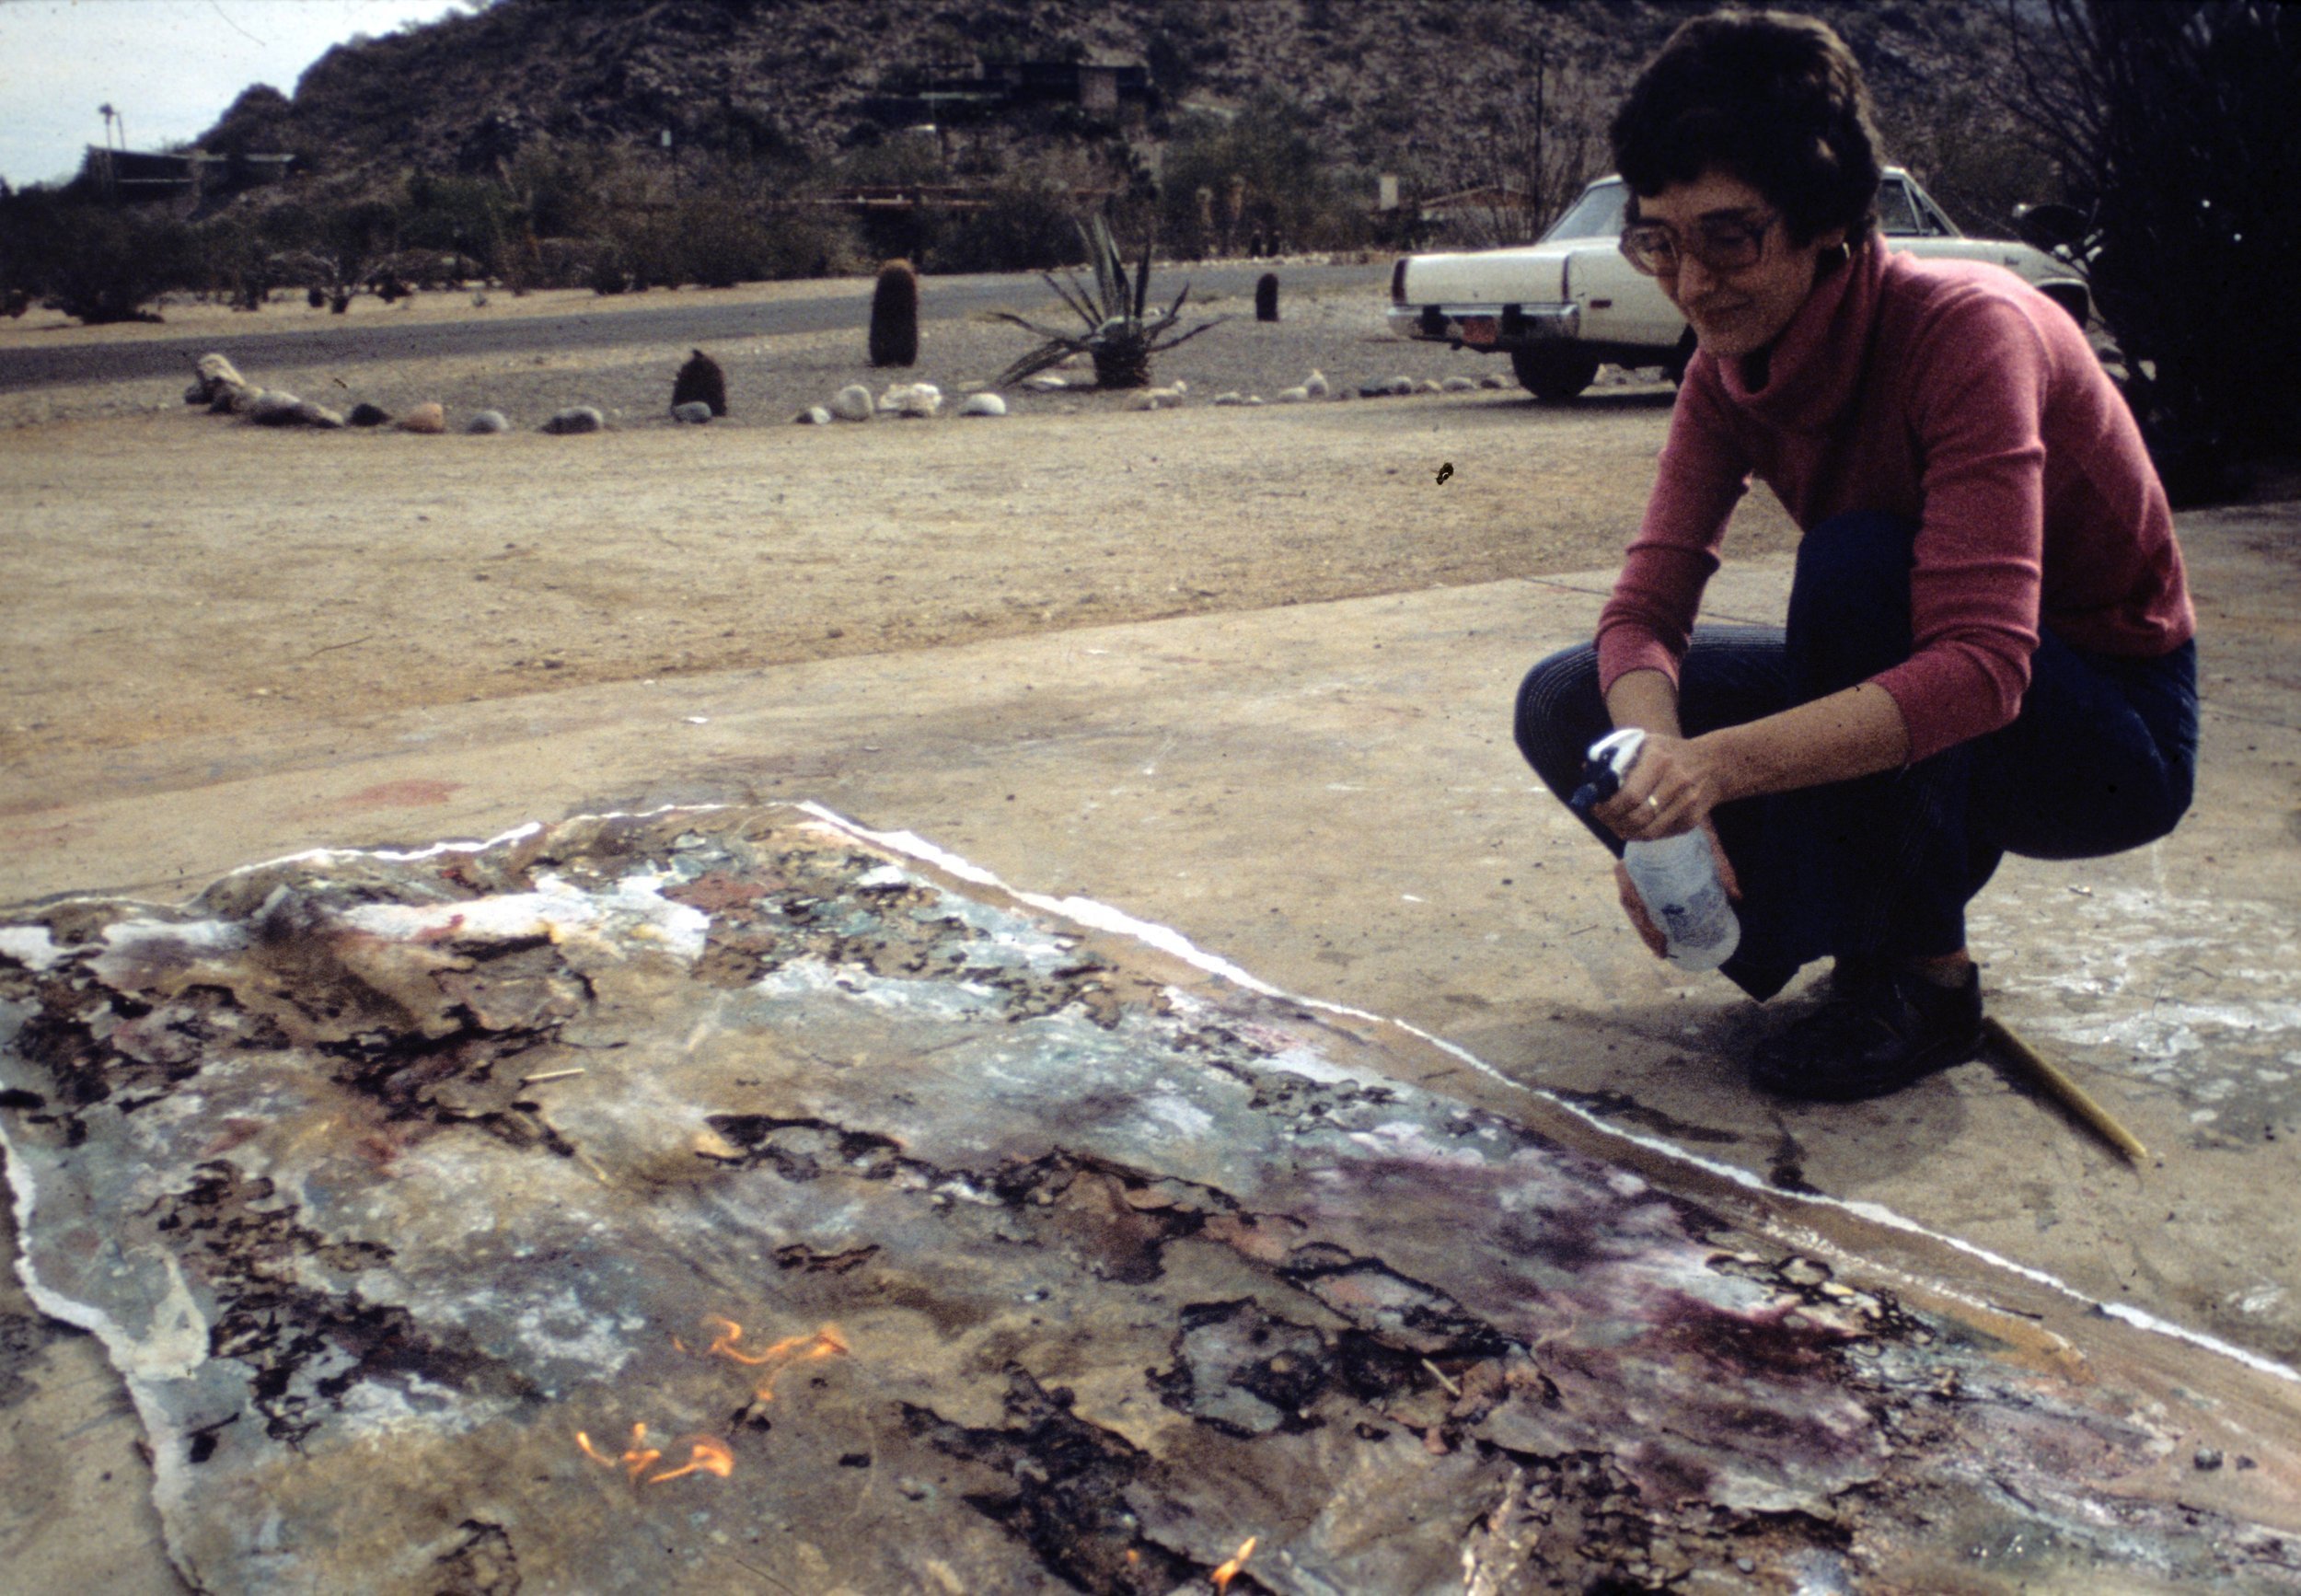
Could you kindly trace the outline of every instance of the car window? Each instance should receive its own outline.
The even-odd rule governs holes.
[[[1623,225],[1627,191],[1626,184],[1614,179],[1595,184],[1542,235],[1541,242],[1590,238],[1612,240],[1619,237]]]
[[[1877,204],[1879,230],[1888,236],[1905,236],[1920,234],[1926,230],[1921,222],[1905,184],[1894,179],[1887,179],[1879,185]]]
[[[1929,196],[1920,193],[1916,197],[1917,206],[1929,232],[1947,237],[1962,237],[1960,230],[1933,203]]]
[[[1927,201],[1901,178],[1888,177],[1880,182],[1877,202],[1879,230],[1887,236],[1956,236],[1956,231]]]

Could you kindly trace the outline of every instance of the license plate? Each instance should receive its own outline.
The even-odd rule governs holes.
[[[1462,319],[1460,323],[1462,340],[1466,344],[1483,347],[1492,346],[1498,339],[1498,324],[1497,318],[1489,317],[1468,317]]]

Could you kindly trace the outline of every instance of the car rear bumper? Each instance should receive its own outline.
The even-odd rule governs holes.
[[[1580,330],[1580,308],[1576,303],[1523,305],[1440,304],[1428,306],[1394,305],[1387,311],[1388,327],[1398,336],[1482,349],[1502,349],[1578,339]]]

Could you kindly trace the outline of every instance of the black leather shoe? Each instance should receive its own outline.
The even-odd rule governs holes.
[[[1914,972],[1842,965],[1833,975],[1831,994],[1819,1010],[1794,1022],[1760,1045],[1750,1071],[1754,1086],[1776,1095],[1815,1101],[1851,1102],[1884,1095],[1974,1057],[1981,1050],[1983,1009],[1978,967],[1969,966],[1962,985],[1945,988]]]

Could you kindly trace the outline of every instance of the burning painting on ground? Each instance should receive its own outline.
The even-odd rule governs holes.
[[[413,853],[327,852],[236,872],[181,907],[78,898],[18,911],[0,935],[0,1127],[35,1301],[102,1337],[148,1428],[170,1556],[202,1591],[1423,1591],[1989,1589],[2108,1565],[2180,1590],[2301,1588],[2292,1524],[2177,1497],[2179,1423],[2161,1398],[2032,1357],[1763,1241],[1620,1163],[1418,1084],[1447,1059],[1398,1027],[1305,1004],[959,874],[819,814],[778,807],[592,818]],[[2245,1457],[2262,1501],[2296,1499],[2291,1447]]]

